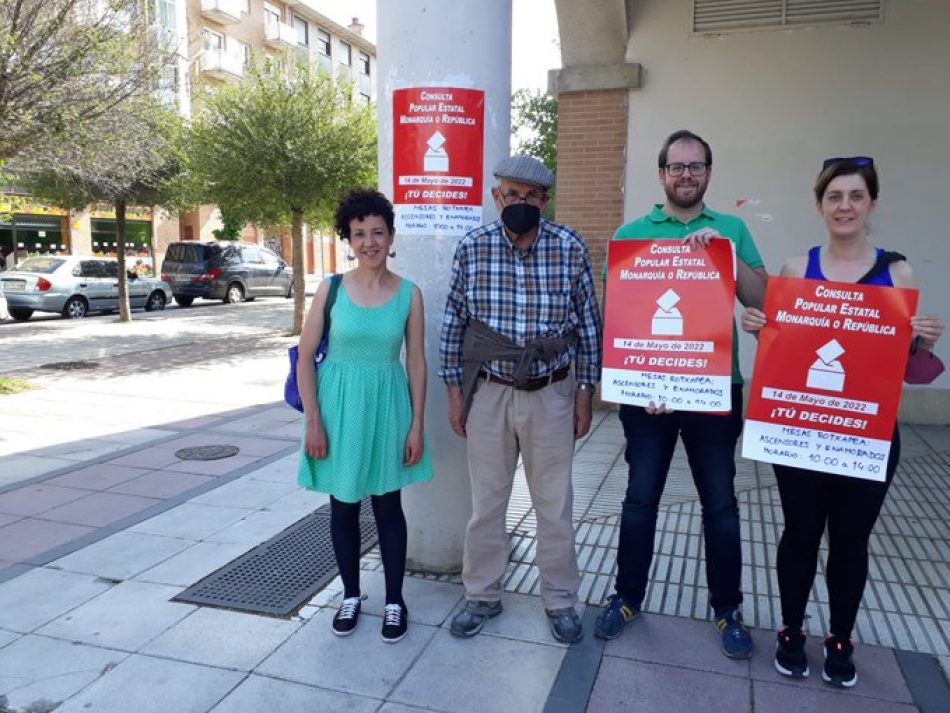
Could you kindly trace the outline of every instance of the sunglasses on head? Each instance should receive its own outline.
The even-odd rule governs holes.
[[[838,163],[850,163],[860,167],[873,167],[874,163],[872,157],[862,156],[853,156],[851,157],[839,157],[827,158],[823,161],[822,170],[824,170]]]

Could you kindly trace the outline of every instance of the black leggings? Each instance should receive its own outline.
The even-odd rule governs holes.
[[[385,579],[386,603],[405,605],[402,596],[402,586],[405,568],[407,543],[407,527],[401,504],[400,490],[377,496],[370,496],[377,529]],[[334,551],[343,584],[345,598],[360,596],[359,575],[360,545],[361,541],[359,520],[360,504],[341,501],[331,496],[331,533]]]
[[[816,572],[820,541],[827,523],[828,537],[827,584],[830,609],[830,633],[841,638],[850,638],[867,579],[868,567],[868,541],[896,469],[900,453],[900,436],[895,426],[884,482],[816,472],[786,466],[774,465],[784,515],[785,525],[778,548],[777,571],[781,600],[783,625],[795,629],[802,628],[806,605]]]

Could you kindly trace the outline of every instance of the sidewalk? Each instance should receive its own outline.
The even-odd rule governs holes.
[[[707,619],[699,508],[681,452],[674,461],[658,524],[657,551],[643,618],[607,646],[590,636],[597,607],[610,591],[619,506],[626,480],[619,423],[612,412],[598,413],[592,433],[578,445],[575,460],[577,543],[583,578],[585,639],[572,648],[555,643],[548,631],[538,595],[533,513],[520,475],[509,513],[512,541],[503,612],[472,641],[453,638],[447,624],[464,597],[457,578],[412,573],[404,587],[412,621],[408,637],[393,647],[379,641],[384,587],[376,551],[363,560],[364,616],[354,636],[338,640],[329,628],[341,590],[336,580],[288,620],[171,602],[183,589],[295,522],[326,501],[294,486],[299,430],[298,414],[272,400],[282,368],[282,338],[249,333],[240,345],[247,359],[172,366],[154,385],[128,356],[100,357],[110,376],[20,372],[46,388],[0,399],[4,423],[0,452],[0,690],[10,709],[136,713],[241,713],[253,711],[517,712],[526,711],[863,711],[950,711],[946,675],[950,659],[950,496],[945,484],[950,467],[950,429],[904,427],[904,460],[871,543],[871,579],[856,632],[859,684],[847,693],[821,683],[819,638],[809,644],[812,676],[802,683],[780,678],[771,666],[778,612],[773,558],[782,515],[769,469],[743,460],[736,480],[743,525],[745,619],[755,627],[756,653],[750,662],[729,661],[718,652],[716,631]],[[176,454],[185,447],[236,445],[238,454],[212,461],[185,461]],[[826,627],[826,592],[820,571],[807,629],[817,638]],[[247,385],[235,394],[218,387],[223,371]]]

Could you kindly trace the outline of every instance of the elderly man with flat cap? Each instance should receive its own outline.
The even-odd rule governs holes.
[[[468,462],[472,486],[473,514],[466,531],[462,577],[466,592],[465,608],[452,620],[451,633],[467,638],[478,634],[487,620],[502,612],[501,593],[508,557],[506,511],[520,454],[537,520],[537,561],[541,575],[541,596],[555,640],[570,643],[580,640],[583,632],[575,607],[580,578],[575,555],[572,515],[572,461],[574,440],[585,435],[591,426],[593,388],[599,379],[601,359],[601,325],[587,245],[577,231],[540,218],[555,176],[538,160],[528,156],[512,156],[499,161],[493,173],[498,182],[491,192],[501,219],[470,232],[457,244],[441,336],[441,375],[447,385],[450,423],[456,434],[467,439]]]

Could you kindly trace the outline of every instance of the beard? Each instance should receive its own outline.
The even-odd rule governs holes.
[[[694,207],[702,202],[706,191],[706,186],[699,182],[695,182],[691,185],[695,186],[695,192],[688,198],[681,197],[676,191],[676,183],[673,187],[665,186],[666,197],[671,204],[682,209],[689,209]]]

